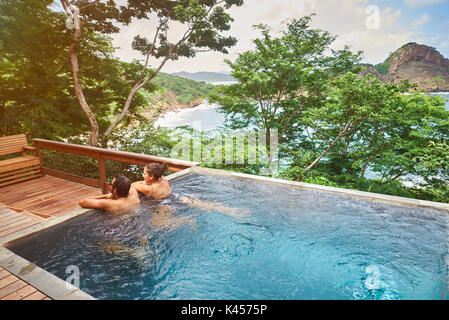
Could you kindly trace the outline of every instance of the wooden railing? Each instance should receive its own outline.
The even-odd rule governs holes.
[[[37,154],[40,158],[42,173],[50,175],[102,189],[103,193],[107,193],[106,182],[106,177],[105,160],[110,160],[130,164],[143,166],[151,162],[162,163],[166,163],[169,171],[176,172],[194,166],[198,166],[200,163],[174,159],[120,151],[80,145],[65,143],[42,139],[32,139],[34,145],[38,150]],[[96,159],[98,166],[99,180],[61,171],[46,167],[42,154],[43,149],[90,157]]]

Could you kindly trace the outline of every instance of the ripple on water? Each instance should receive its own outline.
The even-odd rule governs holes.
[[[141,208],[122,215],[112,215],[99,212],[86,215],[16,243],[10,249],[63,279],[67,279],[66,269],[69,264],[79,266],[82,289],[93,296],[102,299],[441,299],[447,299],[448,259],[448,235],[449,217],[446,213],[430,209],[401,206],[324,192],[201,174],[193,174],[172,183],[173,194],[160,202],[142,197]],[[201,200],[190,206],[182,197]]]

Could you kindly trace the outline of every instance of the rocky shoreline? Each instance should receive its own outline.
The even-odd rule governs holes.
[[[181,104],[177,99],[175,94],[170,91],[166,91],[162,96],[158,97],[156,102],[149,108],[151,110],[147,110],[141,113],[145,117],[153,123],[157,121],[160,117],[169,112],[177,110],[184,109],[193,108],[198,106],[203,103],[205,99],[203,98],[191,101],[186,104]]]

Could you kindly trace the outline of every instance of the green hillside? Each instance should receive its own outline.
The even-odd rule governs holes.
[[[213,82],[217,82],[236,81],[233,77],[228,74],[215,72],[199,72],[191,73],[183,71],[184,72],[180,72],[174,73],[172,74],[178,76],[185,78],[194,80],[198,81]]]
[[[160,89],[153,93],[146,96],[153,102],[158,96],[164,95],[162,94],[167,91],[171,91],[175,94],[178,101],[182,104],[186,104],[192,101],[197,100],[206,96],[214,87],[213,85],[168,74],[164,73],[159,73],[152,81],[153,84],[157,85]]]

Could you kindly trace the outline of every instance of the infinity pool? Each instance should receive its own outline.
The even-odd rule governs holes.
[[[169,198],[159,201],[142,198],[141,207],[124,214],[90,213],[12,244],[7,248],[64,280],[69,278],[68,267],[75,266],[80,270],[80,289],[98,299],[399,299],[449,299],[448,287],[449,241],[449,214],[444,211],[395,205],[325,192],[200,173],[194,173],[171,183],[174,191]]]

